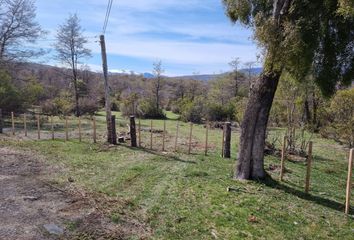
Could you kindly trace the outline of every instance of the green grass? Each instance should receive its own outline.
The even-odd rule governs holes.
[[[88,190],[123,199],[127,203],[124,208],[130,215],[149,225],[154,230],[151,239],[212,239],[216,236],[220,239],[352,239],[354,232],[354,218],[343,215],[343,204],[345,200],[345,188],[347,164],[347,151],[331,141],[314,136],[314,160],[311,178],[311,191],[309,195],[304,194],[304,185],[306,166],[303,162],[286,162],[286,167],[290,172],[285,173],[285,182],[278,182],[279,171],[267,171],[272,178],[262,182],[242,182],[231,180],[235,161],[223,159],[219,156],[221,137],[221,130],[211,130],[210,135],[210,145],[215,145],[208,156],[203,156],[203,147],[194,149],[194,154],[190,155],[185,154],[187,147],[183,145],[178,153],[165,153],[131,148],[123,145],[111,148],[99,144],[95,145],[87,142],[80,143],[76,140],[67,142],[61,140],[45,141],[0,142],[0,144],[32,149],[47,157],[49,163],[64,166],[66,171],[54,177],[59,183],[65,181],[71,175],[75,180],[75,184]],[[113,222],[119,224],[126,214],[121,211],[122,206],[112,206],[117,208],[109,216]],[[203,126],[194,126],[193,139],[203,144],[205,133]],[[167,128],[173,145],[176,120],[167,120]],[[181,143],[188,138],[189,124],[181,123]],[[278,158],[267,156],[265,163],[266,169],[280,163]],[[155,150],[160,147],[161,135],[154,135]],[[235,151],[238,134],[234,132],[233,141],[233,158],[235,158]],[[155,128],[163,129],[163,121],[155,120],[154,124]],[[144,132],[144,141],[148,147],[150,133]],[[149,128],[150,120],[141,120],[142,126]],[[104,116],[99,117],[100,127],[104,130]],[[282,134],[282,129],[271,131],[270,135]],[[117,113],[117,120],[126,123]],[[232,187],[233,191],[227,192],[227,187]]]
[[[179,119],[180,116],[179,115],[174,113],[170,111],[165,111],[166,117],[171,120],[175,120]]]

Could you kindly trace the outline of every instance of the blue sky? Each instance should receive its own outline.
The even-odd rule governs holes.
[[[114,0],[109,23],[106,34],[106,40],[109,69],[112,71],[124,69],[139,72],[151,72],[153,62],[161,60],[167,76],[188,75],[195,73],[206,74],[223,72],[231,69],[228,64],[234,57],[239,57],[242,62],[255,61],[256,55],[260,52],[251,38],[251,31],[240,26],[231,24],[225,14],[221,0]],[[49,31],[48,41],[40,41],[43,48],[50,48],[58,26],[63,23],[70,13],[77,13],[86,34],[89,38],[88,48],[92,49],[93,57],[84,61],[94,70],[99,70],[101,65],[100,50],[97,36],[101,34],[108,0],[36,0],[37,19],[45,30]],[[49,58],[47,62],[51,64],[59,64]]]

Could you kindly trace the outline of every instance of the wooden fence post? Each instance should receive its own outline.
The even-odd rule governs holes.
[[[130,131],[131,143],[131,147],[137,147],[136,130],[135,116],[130,116]]]
[[[38,139],[39,141],[41,137],[40,132],[40,116],[38,113],[37,118],[37,131]]]
[[[51,130],[52,140],[54,140],[54,129],[53,116],[51,116]]]
[[[164,120],[164,126],[163,135],[162,150],[164,153],[165,149],[165,144],[166,130],[166,120]]]
[[[27,137],[27,120],[26,113],[24,113],[23,117],[24,125],[24,129],[25,137]]]
[[[113,115],[111,117],[111,140],[113,145],[116,145],[117,143],[116,125],[116,117],[117,116]]]
[[[0,133],[3,133],[3,122],[2,109],[0,109]]]
[[[141,121],[139,118],[138,125],[138,129],[139,135],[138,144],[140,148],[141,146]]]
[[[284,136],[283,139],[282,149],[281,156],[281,162],[280,177],[280,181],[284,181],[283,180],[285,169],[285,162],[286,148],[287,136]]]
[[[81,126],[81,116],[79,116],[78,119],[78,124],[79,136],[79,140],[81,143],[82,139],[82,133],[81,129],[82,131]]]
[[[12,128],[12,135],[15,135],[15,127],[14,116],[14,112],[11,112],[11,116]]]
[[[309,193],[310,179],[311,172],[312,158],[312,150],[313,144],[311,140],[309,143],[308,155],[307,162],[306,180],[305,183],[305,192],[308,193]]]
[[[191,154],[192,136],[193,128],[193,124],[191,121],[190,125],[190,129],[189,140],[189,145],[188,154]]]
[[[68,125],[68,118],[69,117],[65,116],[65,140],[68,141],[69,140]]]
[[[224,149],[224,158],[231,158],[231,124],[230,122],[226,122],[225,125],[225,132]]]
[[[224,157],[224,146],[225,132],[225,127],[223,123],[222,125],[222,146],[221,157]]]
[[[348,163],[348,174],[347,178],[346,195],[345,212],[345,214],[349,214],[350,210],[350,206],[351,190],[351,184],[352,172],[353,164],[354,152],[354,148],[350,150],[349,158]]]
[[[154,149],[153,148],[153,120],[151,120],[150,129],[150,150]]]
[[[175,149],[174,149],[176,153],[177,151],[178,140],[179,130],[179,121],[177,121],[176,129],[175,144]]]
[[[92,119],[93,123],[93,142],[96,143],[97,143],[96,127],[96,118],[94,115]]]
[[[205,146],[205,156],[207,156],[208,152],[208,136],[209,126],[209,122],[207,122],[206,127],[206,131]]]

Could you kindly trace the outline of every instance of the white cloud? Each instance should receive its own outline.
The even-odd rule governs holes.
[[[253,45],[242,45],[222,43],[204,43],[180,41],[174,41],[150,39],[119,38],[119,39],[106,38],[107,50],[109,54],[119,55],[149,59],[153,60],[157,58],[166,61],[181,64],[218,64],[226,62],[237,56],[243,61],[249,61],[255,59],[257,51],[257,48]],[[90,47],[97,53],[100,53],[100,48],[96,43]]]
[[[193,68],[197,71],[210,73],[228,68],[228,62],[235,57],[239,57],[243,62],[255,60],[258,52],[256,46],[250,42],[250,31],[239,26],[232,26],[227,17],[223,18],[221,0],[115,0],[111,14],[106,36],[108,56],[112,55],[132,57],[140,61],[145,60],[152,62],[157,58],[168,64],[172,70],[171,74],[179,74],[178,68],[189,69]],[[106,9],[107,1],[99,0],[74,0],[69,5],[67,0],[37,0],[39,8],[38,14],[42,23],[47,29],[51,29],[51,35],[47,38],[54,38],[55,28],[64,21],[68,14],[77,12],[82,20],[82,24],[86,31],[86,35],[91,37],[100,34]],[[95,53],[100,53],[100,48],[95,39],[90,39],[89,47]],[[49,42],[42,42],[42,47],[51,47]],[[127,69],[133,69],[139,71],[145,71],[131,66],[126,66]],[[101,69],[96,65],[92,65],[92,70]],[[90,63],[99,61],[96,55]],[[144,69],[150,69],[150,65]],[[215,19],[213,14],[218,15]]]
[[[141,11],[145,12],[158,11],[165,9],[171,8],[186,9],[194,9],[209,8],[215,5],[215,1],[207,0],[149,0],[115,0],[113,3],[113,9]],[[98,6],[106,6],[108,1],[96,0],[79,0],[84,4],[94,4]]]
[[[228,23],[201,23],[203,22],[196,23],[184,21],[180,22],[170,22],[166,20],[157,21],[154,19],[147,19],[144,21],[138,21],[130,16],[112,19],[107,32],[108,35],[115,35],[116,37],[129,35],[150,33],[159,34],[169,34],[182,35],[179,37],[187,37],[192,40],[205,39],[209,39],[219,41],[231,41],[245,43],[249,44],[251,36],[252,35],[250,30],[243,28],[237,25],[232,25]]]

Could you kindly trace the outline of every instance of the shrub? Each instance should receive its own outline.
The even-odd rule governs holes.
[[[42,112],[47,115],[58,115],[59,113],[59,111],[55,103],[54,104],[54,100],[47,100],[41,104]]]
[[[100,108],[99,102],[95,100],[90,98],[83,98],[79,100],[80,111],[82,115],[86,114],[90,115],[94,115]]]
[[[59,97],[55,98],[54,99],[45,101],[42,105],[42,110],[44,114],[53,115],[68,115],[72,112],[74,111],[74,107],[72,98],[69,92],[62,92]]]
[[[234,114],[235,120],[239,123],[241,123],[243,119],[244,114],[248,100],[248,98],[242,97],[243,98],[238,98],[235,103],[235,110]]]
[[[34,104],[38,104],[38,103],[40,99],[44,94],[44,88],[42,84],[38,82],[38,81],[35,77],[31,77],[28,79],[24,81],[26,81],[26,85],[22,88],[21,93],[24,96],[26,96],[25,101],[27,106],[30,106]]]
[[[10,75],[9,75],[4,71],[0,70],[0,107],[3,111],[4,112],[18,111],[22,109],[23,105],[22,104],[22,100],[21,95],[17,88],[12,84]]]
[[[114,100],[112,101],[111,110],[114,111],[120,111],[120,104],[118,100]]]
[[[190,101],[186,100],[182,103],[181,112],[181,117],[182,121],[189,122],[197,123],[201,123],[204,116],[204,102],[201,98],[197,98],[193,101]]]
[[[138,106],[137,113],[138,117],[145,118],[164,119],[166,118],[166,116],[162,109],[157,109],[154,103],[153,102],[148,100],[149,101],[142,101],[140,105]]]
[[[123,98],[125,99],[121,101],[120,106],[120,111],[121,111],[123,116],[129,117],[131,115],[136,115],[137,111],[138,100],[139,98],[138,94],[134,93],[132,93]]]
[[[235,118],[235,114],[234,116],[235,110],[235,105],[234,103],[230,101],[230,102],[224,105],[223,105],[216,103],[210,102],[207,106],[207,118],[212,121],[217,121],[234,120]]]
[[[272,105],[272,106],[269,118],[269,125],[276,126],[278,127],[281,126],[287,125],[288,117],[288,111],[286,106],[283,102],[279,101],[274,101]]]
[[[181,114],[181,110],[183,106],[186,102],[191,101],[184,98],[179,98],[179,99],[172,102],[170,103],[171,107],[170,107],[172,112],[176,114]]]
[[[332,98],[327,119],[328,121],[325,127],[321,130],[321,134],[330,138],[332,138],[339,142],[345,143],[350,147],[354,147],[354,107],[353,109],[354,103],[354,88],[348,90],[341,90],[336,93],[336,95]]]
[[[176,114],[180,114],[180,112],[181,114],[180,107],[177,103],[173,103],[175,104],[171,105],[171,111]]]
[[[225,117],[225,115],[224,110],[222,105],[215,103],[209,103],[207,109],[207,118],[211,121],[220,121],[224,119]]]

